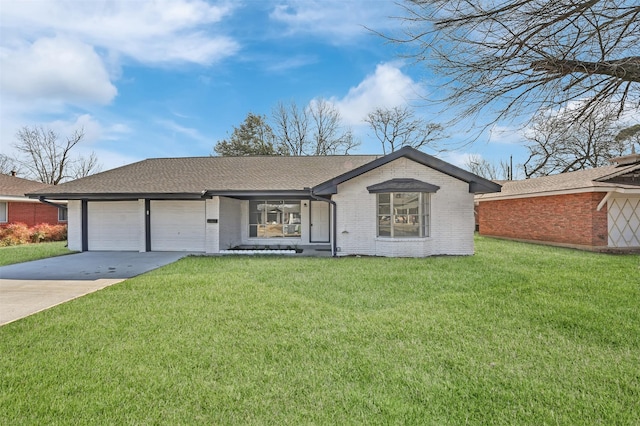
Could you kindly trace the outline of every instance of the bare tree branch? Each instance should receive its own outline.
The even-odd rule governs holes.
[[[14,173],[19,174],[21,171],[18,165],[18,161],[11,157],[4,154],[0,154],[0,173],[8,175]]]
[[[309,115],[312,121],[312,138],[314,151],[312,155],[347,155],[351,149],[359,146],[359,143],[354,137],[350,129],[344,130],[342,129],[340,113],[332,104],[324,99],[320,98],[312,101],[309,105]]]
[[[419,118],[417,118],[412,110],[406,107],[396,107],[392,108],[377,108],[366,116],[364,121],[368,123],[376,137],[382,145],[383,153],[392,152],[404,146],[410,146],[417,149],[421,149],[427,146],[432,145],[435,141],[444,137],[443,128],[440,124],[426,122]]]
[[[22,156],[17,159],[20,165],[26,170],[29,177],[44,183],[56,185],[66,180],[78,177],[76,169],[77,163],[84,160],[72,157],[73,148],[84,139],[84,129],[78,129],[63,142],[60,141],[58,136],[53,130],[38,126],[29,127],[25,126],[16,133],[17,141],[14,146]],[[92,153],[92,162],[83,165],[83,176],[94,173],[98,167],[97,160]]]
[[[529,156],[524,165],[524,171],[527,178],[567,172],[603,166],[609,163],[612,158],[625,154],[629,150],[624,141],[616,138],[615,112],[611,110],[600,110],[598,116],[594,114],[583,120],[575,119],[580,113],[580,106],[574,109],[567,109],[551,114],[540,113],[534,119],[530,128],[525,134]]]
[[[440,101],[462,108],[456,119],[480,117],[491,122],[543,109],[549,110],[567,106],[571,101],[583,101],[577,117],[583,118],[596,113],[600,106],[611,103],[617,105],[618,116],[627,108],[640,106],[640,5],[634,0],[492,0],[488,1],[466,0],[406,0],[404,4],[403,32],[401,36],[382,35],[387,39],[407,48],[406,56],[440,76],[445,95]]]

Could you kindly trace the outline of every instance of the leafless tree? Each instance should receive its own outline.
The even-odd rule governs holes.
[[[12,174],[13,172],[18,173],[20,172],[17,161],[13,158],[4,154],[0,154],[0,174]]]
[[[64,141],[60,141],[59,136],[53,130],[38,126],[29,127],[25,126],[16,133],[17,141],[14,146],[20,155],[16,160],[26,171],[28,177],[44,183],[56,185],[66,180],[86,176],[96,172],[100,169],[94,153],[87,159],[80,156],[72,156],[73,149],[85,138],[83,129],[77,130]]]
[[[616,140],[615,111],[607,110],[601,111],[598,115],[593,114],[586,118],[578,121],[577,117],[580,113],[580,108],[568,109],[553,113],[540,113],[533,120],[531,126],[524,135],[527,140],[527,148],[530,156],[524,164],[524,172],[527,178],[567,172],[607,165],[612,158],[622,155],[629,150],[623,141]]]
[[[383,35],[388,39],[409,49],[405,55],[441,76],[445,94],[441,100],[463,109],[457,118],[478,118],[480,113],[491,122],[541,110],[557,109],[577,100],[583,101],[575,116],[580,119],[595,114],[601,105],[615,104],[617,116],[628,107],[638,107],[640,82],[640,4],[635,0],[404,0],[403,35]]]
[[[75,163],[73,167],[73,175],[74,179],[85,177],[98,172],[101,170],[101,166],[98,162],[98,158],[93,151],[88,157],[79,157]]]
[[[355,140],[351,130],[343,127],[340,113],[334,105],[325,99],[313,99],[305,109],[300,107],[292,100],[288,105],[281,102],[272,110],[272,119],[275,130],[278,151],[286,155],[296,156],[309,155],[346,155],[360,143]]]
[[[616,136],[615,139],[617,142],[628,143],[631,147],[631,152],[636,153],[635,145],[638,144],[640,147],[640,124],[636,124],[631,126],[621,129]]]
[[[298,107],[295,101],[291,101],[287,106],[283,102],[279,102],[272,112],[272,118],[278,143],[282,150],[289,155],[296,156],[308,155],[311,149],[312,144],[309,133],[310,122],[309,117],[309,112],[307,109]]]
[[[311,138],[313,145],[313,155],[348,155],[349,151],[357,147],[359,143],[354,137],[350,129],[344,130],[341,123],[341,117],[340,113],[334,105],[324,99],[320,98],[310,102],[308,115],[311,117],[312,125],[312,134]]]
[[[393,108],[377,108],[366,116],[364,121],[368,123],[377,139],[381,142],[383,153],[392,152],[404,146],[410,146],[417,149],[420,149],[433,144],[435,141],[444,137],[443,128],[440,124],[426,122],[422,119],[415,116],[414,111],[406,107],[395,107]]]
[[[497,165],[477,154],[471,154],[465,163],[465,166],[470,172],[490,180],[510,180],[514,178],[514,174],[512,170],[509,162],[502,160]]]

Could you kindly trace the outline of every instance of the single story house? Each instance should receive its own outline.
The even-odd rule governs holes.
[[[478,194],[475,198],[478,218],[479,234],[484,235],[550,244],[597,251],[634,251],[640,249],[640,154],[634,154],[614,159],[613,165],[525,180],[503,182],[501,193]]]
[[[52,205],[40,202],[39,200],[27,197],[25,194],[31,192],[45,190],[51,186],[43,183],[20,178],[13,175],[0,174],[0,226],[5,226],[10,224],[21,223],[25,224],[30,227],[43,223],[55,225],[67,223],[67,211],[63,202],[56,203],[60,205]]]
[[[162,251],[180,251],[218,253],[238,246],[323,247],[334,255],[360,255],[421,257],[433,255],[469,255],[474,253],[474,194],[500,191],[499,185],[415,149],[406,147],[385,156],[362,155],[302,157],[274,156],[175,158],[150,159],[31,193],[31,197],[43,200],[68,199],[69,215],[68,243],[71,250]]]

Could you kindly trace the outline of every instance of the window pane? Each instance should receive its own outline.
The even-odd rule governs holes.
[[[378,214],[383,215],[390,215],[391,211],[391,208],[389,204],[380,204],[378,207]]]
[[[414,224],[409,222],[409,216],[400,216],[394,224],[394,237],[400,238],[405,237],[419,237],[419,224]]]
[[[68,219],[68,210],[65,208],[58,208],[58,221],[67,221]]]
[[[424,193],[422,198],[422,236],[426,237],[430,236],[430,194]]]
[[[7,203],[5,202],[0,202],[0,222],[6,222],[8,221],[7,212]]]
[[[390,194],[388,193],[381,193],[379,194],[378,195],[378,202],[381,203],[385,203],[389,204],[390,202]]]
[[[299,200],[288,201],[278,200],[250,200],[249,205],[249,237],[256,238],[268,238],[301,237],[301,209]]]
[[[378,236],[383,237],[390,237],[391,235],[391,229],[389,224],[384,225],[380,224],[378,228]]]

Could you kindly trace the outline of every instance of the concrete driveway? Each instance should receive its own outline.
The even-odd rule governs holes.
[[[182,252],[150,252],[146,253],[132,252],[85,252],[0,267],[0,326],[95,291],[176,261],[189,254]]]

